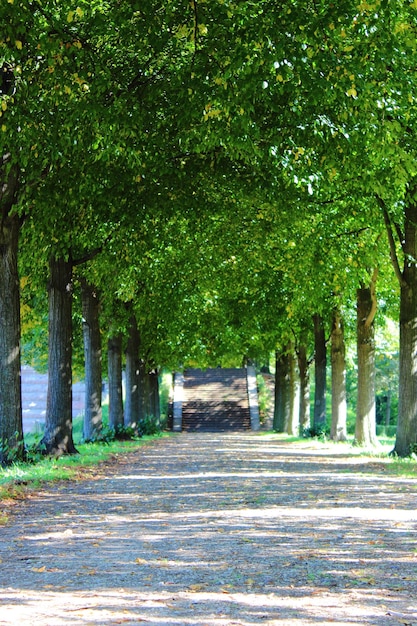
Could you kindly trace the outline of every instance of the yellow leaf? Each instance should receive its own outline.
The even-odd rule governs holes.
[[[138,558],[136,558],[135,561],[135,563],[140,565],[144,565],[148,563],[146,559]]]
[[[6,111],[7,109],[7,102],[3,100],[1,103],[1,107],[2,111]]]
[[[74,17],[74,11],[70,11],[67,16],[67,22],[70,23],[73,21]]]
[[[276,78],[278,82],[283,82],[283,80],[284,80],[282,75],[280,74],[278,74]]]
[[[39,568],[33,567],[31,571],[39,573],[42,573],[46,571],[46,566],[44,566]]]
[[[84,14],[84,12],[81,7],[77,7],[76,11],[74,12],[76,13],[78,17],[82,18]]]
[[[7,128],[7,127],[4,123],[1,127],[2,132],[6,132]]]
[[[411,7],[409,8],[417,9],[417,0],[415,0],[409,5]]]
[[[18,40],[16,40],[15,43],[17,49],[21,50],[23,46],[22,41]]]

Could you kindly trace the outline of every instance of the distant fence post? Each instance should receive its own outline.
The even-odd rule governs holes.
[[[182,432],[182,412],[183,398],[184,376],[182,373],[175,372],[174,377],[174,390],[173,413],[173,431],[178,432]]]
[[[247,384],[249,407],[251,423],[251,429],[254,431],[258,431],[260,428],[260,420],[259,413],[258,396],[255,367],[251,366],[247,366]]]

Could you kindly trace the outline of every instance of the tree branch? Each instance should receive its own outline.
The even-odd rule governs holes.
[[[111,233],[105,240],[102,245],[101,245],[87,253],[83,256],[72,260],[72,265],[75,267],[83,264],[91,260],[101,253],[106,244],[112,239],[113,233]]]
[[[391,261],[393,265],[395,274],[401,286],[403,283],[403,277],[401,269],[399,263],[396,248],[394,237],[393,235],[391,221],[385,204],[383,200],[378,196],[377,198],[378,203],[382,210],[389,244]],[[397,230],[397,236],[398,234],[398,228]]]
[[[370,286],[371,304],[371,308],[369,313],[366,319],[364,324],[365,328],[369,328],[374,320],[377,310],[376,284],[378,273],[378,268],[375,268],[372,276]]]

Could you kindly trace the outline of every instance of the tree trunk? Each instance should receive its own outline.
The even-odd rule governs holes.
[[[300,384],[300,392],[299,423],[299,433],[301,437],[306,429],[310,429],[310,385],[309,364],[307,356],[307,349],[305,344],[300,343],[297,353]]]
[[[109,427],[116,431],[124,425],[123,404],[122,369],[122,338],[121,334],[108,338],[108,373],[109,395]]]
[[[146,374],[145,385],[145,415],[147,418],[152,420],[152,423],[155,428],[159,428],[160,424],[160,415],[159,392],[159,379],[157,370],[154,369]]]
[[[140,409],[141,401],[140,394],[142,383],[140,379],[140,369],[141,365],[139,356],[140,340],[136,319],[132,316],[130,322],[128,338],[126,350],[126,390],[124,420],[124,425],[130,427],[137,428],[140,420]]]
[[[18,214],[9,215],[8,207],[3,207],[0,228],[0,395],[0,465],[6,465],[15,460],[21,460],[24,454],[22,416],[21,383],[20,318],[20,298],[18,268],[17,264],[18,252],[18,241],[20,224]],[[11,181],[9,176],[8,184],[15,184]],[[0,202],[3,200],[0,189]],[[3,185],[8,183],[1,181]]]
[[[299,434],[299,380],[296,366],[296,362],[293,344],[288,345],[289,376],[290,409],[289,416],[286,430],[287,434],[295,436]]]
[[[73,443],[72,426],[72,262],[59,258],[51,257],[49,265],[50,273],[49,290],[48,384],[46,410],[45,431],[41,443],[48,454],[56,455],[65,454],[72,454],[77,452]]]
[[[152,415],[154,416],[155,424],[159,429],[161,425],[160,396],[159,391],[159,375],[158,370],[153,370],[150,375],[151,377],[152,401],[153,409]]]
[[[142,421],[149,415],[148,410],[148,378],[146,365],[143,359],[139,358],[139,371],[138,380],[139,384],[138,391],[138,424]]]
[[[390,388],[387,393],[386,400],[385,424],[385,425],[387,429],[390,425],[391,415],[391,411],[392,393]]]
[[[83,437],[85,441],[93,441],[99,438],[102,428],[102,358],[101,337],[99,319],[99,300],[97,290],[93,287],[84,279],[81,280],[81,290],[83,321],[83,330],[85,365],[85,408],[83,428]]]
[[[315,394],[314,407],[313,428],[316,433],[320,433],[325,430],[326,426],[326,374],[327,358],[324,323],[323,318],[318,314],[313,315],[314,331],[315,355]]]
[[[358,371],[357,406],[355,432],[355,440],[358,444],[367,446],[376,444],[376,412],[375,389],[375,356],[374,333],[374,320],[376,309],[375,284],[376,276],[375,274],[370,286],[363,286],[357,290],[357,349]]]
[[[417,267],[416,263],[417,255],[417,204],[412,204],[405,209],[405,233],[403,246],[404,256],[404,263],[400,291],[400,352],[399,375],[399,395],[398,418],[396,438],[394,453],[401,457],[405,457],[417,451]]]
[[[332,400],[331,439],[335,441],[345,441],[347,438],[347,412],[346,389],[346,366],[345,353],[344,326],[342,317],[339,310],[335,309],[333,313],[331,337],[331,355],[332,377]]]
[[[287,431],[287,427],[290,419],[290,410],[291,404],[290,387],[289,380],[290,382],[289,361],[287,351],[277,351],[276,354],[275,389],[275,401],[274,410],[273,429],[277,432],[283,433]]]

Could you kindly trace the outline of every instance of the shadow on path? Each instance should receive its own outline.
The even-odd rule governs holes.
[[[157,624],[233,625],[272,624],[370,624],[385,626],[399,621],[387,613],[416,614],[417,572],[416,530],[417,526],[417,481],[384,475],[384,464],[348,455],[344,447],[321,448],[306,444],[289,444],[251,433],[184,434],[154,442],[101,471],[95,480],[55,485],[24,504],[8,526],[0,529],[1,625],[18,623],[35,625],[148,623]]]

